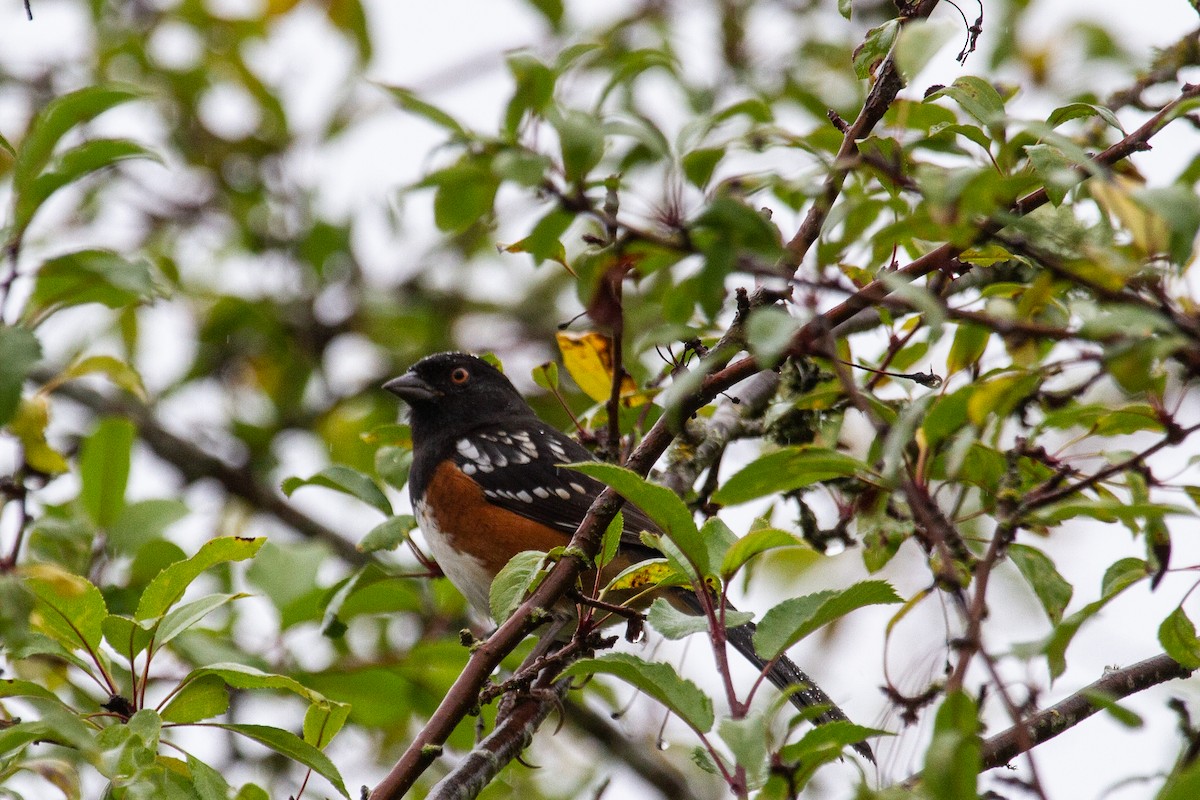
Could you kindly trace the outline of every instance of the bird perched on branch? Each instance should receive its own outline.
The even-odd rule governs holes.
[[[566,545],[605,486],[591,477],[560,465],[595,460],[580,444],[541,420],[501,372],[478,357],[462,353],[442,353],[428,356],[382,387],[406,401],[412,410],[413,459],[408,488],[418,523],[441,570],[476,610],[488,615],[491,582],[512,557],[523,551],[548,551]],[[819,709],[813,721],[818,724],[847,719],[845,713],[786,655],[770,663],[757,654],[753,644],[754,624],[748,623],[725,630],[726,639],[802,710]],[[658,526],[638,508],[627,504],[617,558],[605,568],[604,579],[635,563],[663,555],[641,539],[642,531],[660,533]],[[674,606],[693,614],[701,614],[700,601],[692,590],[676,587],[660,590]],[[872,750],[862,741],[853,747],[873,763]]]

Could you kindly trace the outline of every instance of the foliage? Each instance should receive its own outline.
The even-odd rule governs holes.
[[[1200,62],[1197,30],[1148,52],[1124,44],[1122,19],[1092,16],[1046,33],[1033,24],[1037,3],[991,3],[978,22],[935,0],[901,3],[647,2],[603,13],[547,0],[498,4],[540,44],[504,53],[493,104],[386,74],[388,3],[273,1],[239,11],[199,2],[113,4],[46,1],[0,24],[0,426],[0,789],[6,796],[256,798],[414,785],[424,793],[445,775],[527,797],[591,796],[627,770],[663,795],[797,797],[817,775],[840,796],[965,798],[1017,779],[1036,797],[1073,768],[1042,757],[1045,738],[1096,736],[1085,717],[1102,709],[1158,754],[1150,763],[1114,763],[1107,780],[1154,779],[1164,799],[1195,795],[1197,738],[1184,709],[1147,694],[1132,711],[1122,698],[1200,667],[1190,540],[1200,507],[1200,306],[1192,264],[1200,221],[1199,90],[1184,79]],[[610,461],[580,466],[655,520],[661,560],[621,563],[612,502],[564,548],[514,558],[490,596],[500,629],[483,645],[461,630],[487,631],[433,569],[405,503],[412,441],[380,383],[430,351],[493,350],[538,411]],[[792,648],[815,678],[831,677],[859,723],[880,711],[920,757],[863,781],[842,751],[885,732],[844,720],[814,727],[726,661],[726,629],[758,617],[753,647],[768,662]],[[582,605],[579,628],[530,664],[516,644],[583,572],[599,602]],[[1088,641],[1125,670],[1094,693],[1073,692],[1100,671],[1076,643],[1129,607],[1141,628]],[[88,43],[27,62],[10,39],[66,17]],[[712,660],[612,643],[596,626],[623,620],[633,641],[644,623],[662,640],[701,637]],[[439,754],[472,749],[477,727],[512,745],[496,776]],[[530,761],[563,765],[541,774],[508,764],[546,716],[562,695],[564,732],[538,731]],[[620,730],[582,702],[620,708],[635,689],[647,698]],[[672,752],[648,745],[669,711]],[[699,617],[664,600],[692,590]],[[941,669],[921,671],[912,655],[933,649]],[[450,82],[465,81],[475,67],[452,62]],[[934,57],[961,45],[960,69]],[[1012,760],[1015,778],[988,772]]]

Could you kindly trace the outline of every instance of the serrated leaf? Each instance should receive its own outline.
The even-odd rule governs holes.
[[[130,468],[131,449],[135,436],[135,429],[132,423],[122,418],[107,418],[100,421],[95,431],[83,442],[80,458],[80,498],[84,508],[95,524],[102,528],[107,528],[116,520],[124,508],[126,486]]]
[[[221,715],[228,710],[230,699],[228,690],[224,681],[219,677],[210,675],[186,682],[161,711],[161,717],[166,722],[182,724],[194,723]]]
[[[697,685],[683,678],[668,664],[647,662],[631,654],[619,653],[610,653],[599,657],[584,659],[576,662],[563,671],[562,676],[583,676],[597,674],[608,674],[628,683],[661,703],[696,731],[706,733],[711,730],[714,720],[712,701]]]
[[[1073,594],[1073,587],[1060,575],[1051,559],[1038,549],[1023,544],[1014,544],[1009,547],[1008,554],[1038,598],[1052,623],[1057,624],[1061,622],[1063,613]]]
[[[690,511],[680,498],[667,488],[652,483],[631,471],[615,465],[596,462],[569,464],[570,469],[586,474],[610,486],[627,500],[647,514],[666,534],[701,576],[711,575],[711,566],[708,561],[708,551]]]
[[[291,477],[284,480],[282,484],[283,493],[290,497],[294,491],[304,486],[318,486],[335,490],[356,498],[380,511],[387,517],[393,517],[392,504],[371,478],[355,469],[344,465],[332,465],[305,479]]]
[[[492,581],[489,594],[489,607],[493,620],[499,624],[504,622],[521,604],[529,591],[533,590],[544,575],[543,568],[546,562],[546,553],[538,551],[523,551],[513,556]]]
[[[194,556],[183,561],[169,565],[151,580],[143,591],[135,616],[137,620],[151,619],[162,615],[181,598],[192,581],[206,570],[220,563],[241,561],[253,557],[267,540],[263,538],[220,537],[206,542]]]
[[[24,584],[37,599],[35,606],[36,625],[69,650],[85,648],[95,652],[98,648],[103,635],[102,625],[109,612],[99,589],[84,577],[70,573],[52,564],[30,564],[22,569]]]
[[[803,488],[818,482],[840,477],[869,476],[871,472],[864,463],[850,456],[826,448],[805,445],[782,448],[759,458],[730,477],[713,495],[713,501],[725,505],[738,504],[771,494]]]
[[[776,658],[794,644],[821,627],[857,609],[870,605],[900,603],[901,599],[890,585],[883,581],[863,581],[840,591],[825,591],[786,600],[767,611],[754,634],[754,646],[759,655],[768,660]]]
[[[251,739],[311,769],[329,781],[343,797],[349,797],[341,776],[331,760],[322,752],[296,735],[282,729],[261,725],[224,723],[210,723],[215,727],[231,731]]]
[[[406,541],[409,535],[418,525],[413,515],[397,515],[386,520],[368,532],[358,544],[356,549],[365,553],[394,550]]]

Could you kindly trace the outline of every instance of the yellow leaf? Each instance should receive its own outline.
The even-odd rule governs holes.
[[[64,457],[48,445],[45,436],[45,430],[49,420],[48,404],[43,397],[22,398],[14,417],[9,422],[9,429],[21,442],[27,463],[40,472],[51,474],[62,473],[68,471],[68,465]]]
[[[665,559],[652,559],[631,566],[615,577],[605,589],[605,593],[610,592],[645,589],[656,586],[666,579],[674,575],[674,571],[668,564]]]
[[[606,402],[611,395],[613,378],[613,362],[610,339],[602,334],[594,332],[577,333],[557,332],[556,338],[566,369],[579,387],[591,398],[597,402]],[[640,405],[646,402],[646,396],[640,393],[631,377],[625,375],[622,379],[620,395],[624,404],[628,407]]]

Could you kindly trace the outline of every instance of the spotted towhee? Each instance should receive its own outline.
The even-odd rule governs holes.
[[[411,501],[420,527],[441,570],[479,612],[488,615],[492,579],[519,551],[547,551],[567,543],[604,485],[585,475],[558,465],[595,460],[583,446],[542,421],[503,374],[482,359],[461,352],[429,355],[383,387],[410,404],[413,458],[409,479]],[[727,629],[727,640],[802,709],[821,708],[814,721],[818,724],[847,719],[845,713],[786,655],[769,664],[753,649],[753,622]],[[641,541],[640,532],[660,530],[641,510],[627,504],[624,511],[624,529],[614,570],[663,554]],[[675,587],[669,600],[678,607],[699,614],[700,605],[693,592]],[[863,742],[854,748],[873,762],[872,750]]]

